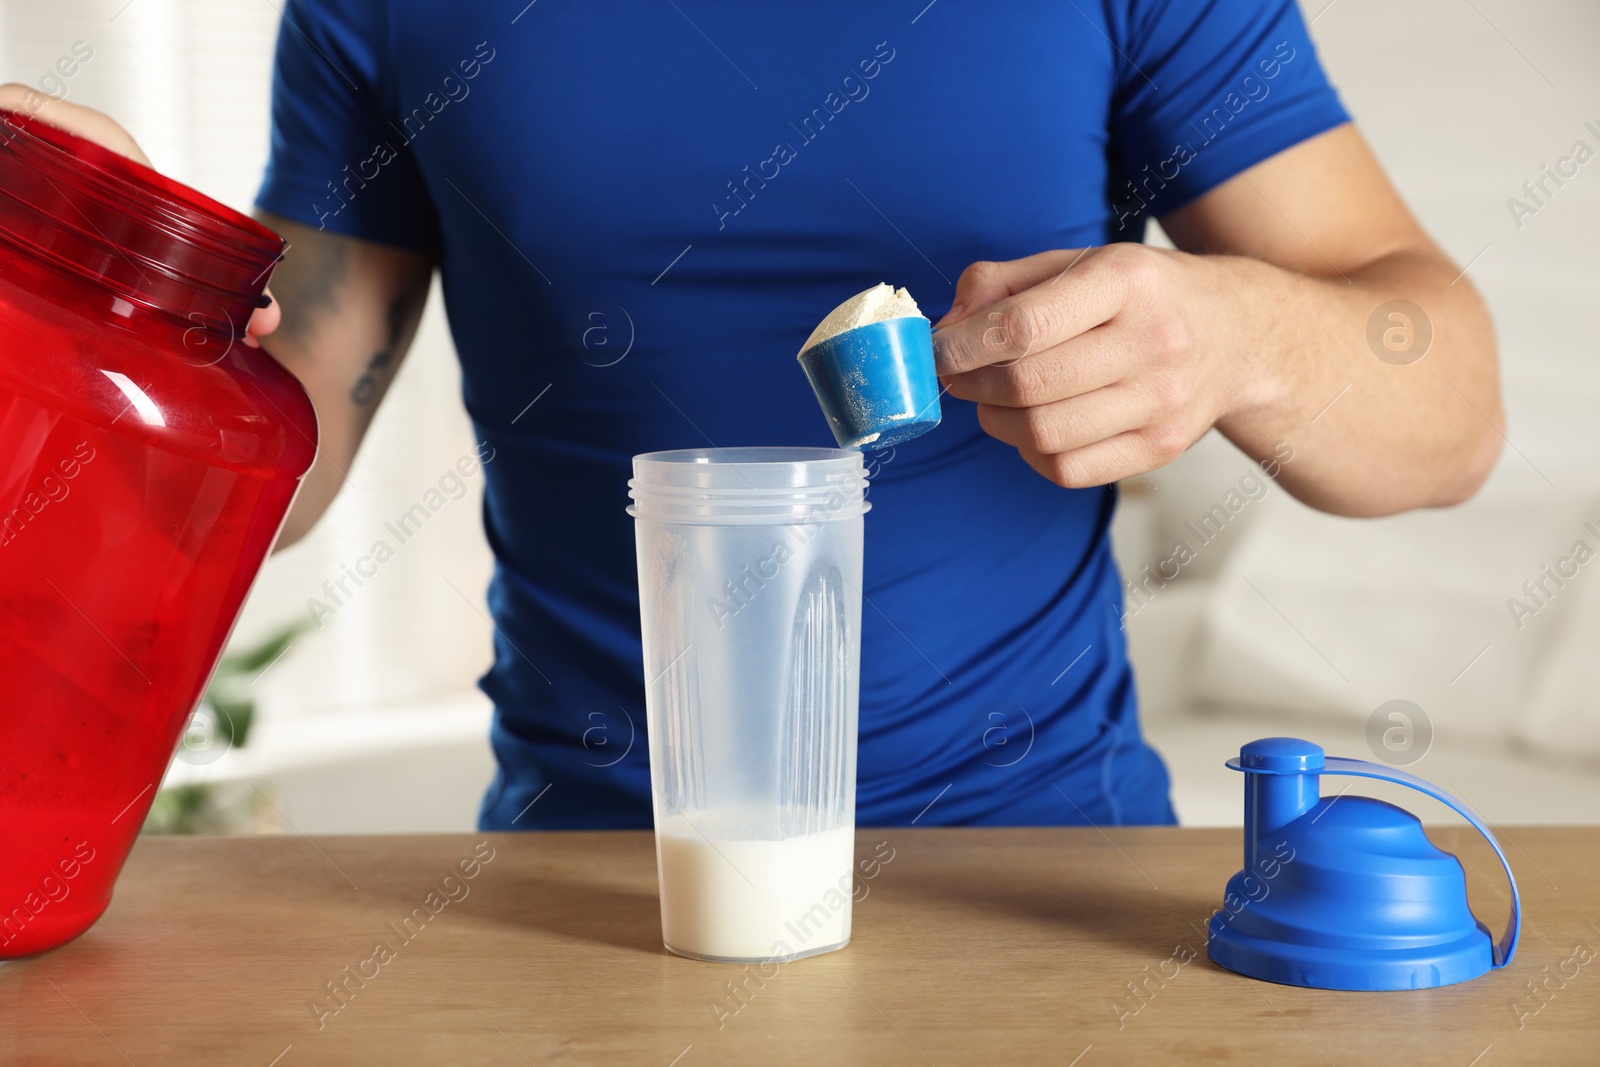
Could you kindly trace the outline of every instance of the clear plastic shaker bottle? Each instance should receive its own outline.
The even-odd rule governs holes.
[[[735,448],[662,452],[635,456],[631,492],[636,529],[650,757],[664,943],[670,951],[693,958],[737,962],[793,959],[841,948],[850,938],[857,737],[861,586],[866,477],[860,452],[814,448]]]

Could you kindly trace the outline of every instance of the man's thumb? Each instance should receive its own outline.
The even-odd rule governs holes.
[[[959,277],[950,311],[935,324],[935,328],[952,325],[1006,298],[1030,289],[1056,275],[1080,253],[1073,250],[1056,250],[1008,261],[977,261],[968,266]]]

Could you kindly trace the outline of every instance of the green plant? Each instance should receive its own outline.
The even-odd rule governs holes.
[[[253,646],[223,654],[200,702],[216,709],[217,742],[230,747],[243,747],[248,741],[256,709],[252,684],[285,653],[310,624],[296,621]],[[254,791],[225,803],[217,784],[199,783],[159,790],[141,832],[161,834],[189,834],[225,832],[248,822],[254,811]]]
[[[142,829],[142,833],[163,834],[196,834],[227,829],[216,800],[215,787],[209,784],[193,784],[162,790],[157,793]]]
[[[255,711],[254,694],[250,691],[254,681],[284,654],[293,642],[309,627],[309,623],[301,620],[285,626],[263,641],[249,648],[226,653],[221,658],[202,699],[219,712],[219,729],[226,731],[227,742],[233,747],[243,747],[247,742]]]

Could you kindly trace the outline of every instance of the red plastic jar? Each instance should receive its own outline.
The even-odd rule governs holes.
[[[60,946],[98,919],[240,608],[316,450],[316,421],[309,399],[295,378],[264,351],[242,340],[284,241],[254,221],[113,152],[17,113],[0,111],[0,681],[0,959]]]

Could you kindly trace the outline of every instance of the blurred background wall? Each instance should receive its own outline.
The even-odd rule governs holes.
[[[1583,141],[1600,153],[1600,9],[1586,0],[1520,4],[1510,0],[1312,0],[1304,6],[1324,63],[1353,115],[1419,218],[1486,296],[1498,325],[1510,422],[1508,445],[1486,491],[1462,509],[1355,523],[1313,513],[1274,488],[1230,517],[1223,532],[1128,619],[1149,734],[1172,764],[1179,815],[1191,825],[1238,822],[1238,782],[1219,765],[1244,739],[1296,732],[1343,754],[1382,759],[1452,786],[1495,823],[1591,821],[1600,816],[1600,722],[1592,711],[1600,680],[1600,561],[1533,602],[1523,588],[1585,541],[1600,554],[1600,453],[1594,414],[1600,391],[1594,300],[1600,289],[1600,158],[1587,164],[1518,220],[1507,202]],[[483,594],[491,563],[479,528],[479,485],[444,509],[338,612],[313,626],[307,603],[472,446],[447,330],[437,298],[338,500],[313,535],[267,564],[230,647],[247,651],[300,624],[285,652],[233,684],[255,713],[247,744],[230,749],[198,733],[171,772],[158,821],[173,828],[338,831],[467,829],[491,772],[487,703],[473,686],[490,658]],[[240,209],[249,209],[266,155],[270,57],[280,14],[269,0],[0,0],[0,76],[109,112],[133,133],[159,168]],[[1174,542],[1252,469],[1243,456],[1213,433],[1171,467],[1127,485],[1115,530],[1119,558],[1130,578],[1169,556]],[[56,63],[89,50],[67,78]],[[1514,618],[1511,597],[1538,610]]]

